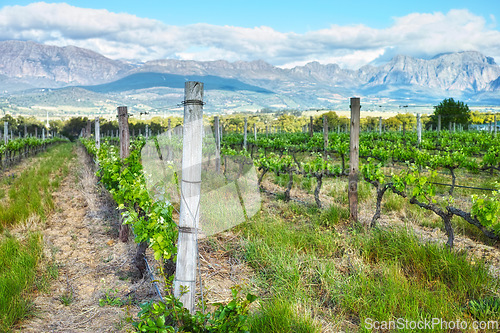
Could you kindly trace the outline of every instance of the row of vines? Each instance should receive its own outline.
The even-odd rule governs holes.
[[[44,150],[50,145],[57,142],[63,141],[66,139],[58,138],[41,139],[33,137],[29,137],[27,138],[19,138],[12,140],[10,140],[6,143],[0,142],[0,169],[5,168],[12,165],[17,163],[24,158],[35,155],[39,152]]]
[[[493,178],[500,170],[500,138],[487,133],[472,132],[446,133],[427,132],[419,145],[416,134],[384,133],[362,133],[360,140],[360,156],[364,162],[360,169],[363,179],[374,186],[377,192],[376,209],[370,224],[374,227],[381,212],[381,203],[385,194],[389,191],[409,200],[410,203],[433,212],[443,220],[448,237],[448,246],[453,246],[454,235],[451,220],[456,215],[478,228],[489,238],[499,240],[500,232],[500,196],[497,189],[477,189],[483,193],[468,195],[467,204],[455,205],[454,191],[457,186],[457,172],[467,173],[477,178],[481,173]],[[348,134],[329,134],[326,150],[322,133],[317,133],[312,137],[302,133],[293,133],[250,138],[248,151],[240,149],[243,143],[243,135],[225,136],[223,152],[231,154],[245,154],[253,157],[256,165],[260,171],[259,184],[266,173],[270,172],[288,175],[289,181],[284,192],[285,200],[289,200],[295,174],[316,179],[316,187],[314,193],[316,204],[321,208],[320,193],[324,178],[341,177],[347,178],[346,167],[348,163],[349,143]],[[439,173],[449,175],[448,190],[444,193],[437,191],[440,183],[435,181]]]

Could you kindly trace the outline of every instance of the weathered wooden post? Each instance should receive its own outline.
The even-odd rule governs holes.
[[[451,134],[452,128],[452,124],[451,120],[448,124],[449,129],[448,127],[448,129]]]
[[[118,123],[119,129],[120,151],[120,158],[124,159],[130,156],[130,139],[128,121],[128,115],[126,106],[118,107]],[[129,229],[129,225],[122,223],[120,227],[119,233],[119,237],[122,242],[128,242]]]
[[[203,108],[203,83],[188,81],[185,85],[184,118],[182,163],[181,199],[179,224],[177,260],[176,265],[176,272],[174,280],[174,294],[190,312],[194,314],[195,306],[196,272],[197,262],[197,241],[200,204],[201,180],[202,146]]]
[[[243,149],[246,150],[247,150],[247,132],[248,120],[246,116],[244,119],[244,123],[243,136],[244,134]]]
[[[4,144],[7,144],[8,142],[8,123],[6,120],[4,123]]]
[[[257,142],[257,127],[255,122],[254,124],[254,135],[255,145]]]
[[[38,127],[35,127],[35,137],[38,138]]]
[[[350,100],[351,113],[350,128],[350,166],[348,192],[350,215],[350,221],[355,224],[358,220],[358,195],[357,190],[359,159],[359,137],[360,115],[360,98],[355,98],[355,97]]]
[[[497,123],[497,116],[495,112],[494,117],[494,134],[496,137],[497,133],[497,126],[498,128]]]
[[[215,160],[216,172],[220,174],[220,168],[221,164],[220,157],[220,138],[219,121],[219,117],[215,115],[214,119],[214,123],[215,143]]]
[[[45,140],[45,128],[42,128],[42,140]]]
[[[309,132],[310,137],[313,137],[313,118],[314,117],[310,116]]]
[[[437,131],[440,132],[441,130],[441,115],[438,115]]]
[[[379,134],[381,137],[382,133],[382,117],[379,117]]]
[[[89,138],[90,138],[91,134],[91,121],[89,120],[87,120],[86,127],[86,137]]]
[[[100,149],[100,121],[99,117],[96,117],[95,122],[95,144],[97,149]]]
[[[328,119],[326,115],[323,115],[323,126],[324,144],[324,150],[325,154],[326,154],[328,147],[329,142],[328,141],[328,129],[329,131],[328,124]]]
[[[421,117],[420,113],[417,113],[417,139],[418,145],[420,145],[422,140],[422,130]]]

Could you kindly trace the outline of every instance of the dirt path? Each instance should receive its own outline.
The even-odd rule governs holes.
[[[100,306],[99,299],[106,299],[106,295],[116,297],[126,301],[129,295],[140,300],[153,297],[149,284],[137,279],[135,268],[132,261],[136,246],[134,242],[122,243],[118,241],[118,215],[106,192],[99,189],[83,148],[79,146],[76,150],[78,155],[69,175],[62,183],[58,191],[54,193],[55,211],[47,220],[43,231],[45,246],[45,256],[54,258],[59,268],[59,275],[51,284],[49,291],[38,294],[34,301],[36,317],[27,319],[19,326],[18,332],[126,332],[128,324],[124,320],[126,314],[123,308],[108,305]],[[131,310],[136,313],[136,309]]]

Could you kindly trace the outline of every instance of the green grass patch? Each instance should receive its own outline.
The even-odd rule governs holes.
[[[54,209],[54,205],[51,194],[57,187],[62,179],[68,172],[68,160],[75,156],[72,154],[73,144],[68,143],[49,148],[47,151],[39,155],[38,160],[33,165],[22,172],[19,176],[14,178],[7,191],[7,197],[0,205],[0,232],[6,227],[21,222],[34,213],[44,219],[47,213]]]
[[[387,213],[392,211],[397,212],[398,212],[402,211],[406,204],[405,199],[389,191],[387,191],[384,196],[382,202],[382,208],[383,212]]]
[[[37,264],[42,254],[42,246],[41,235],[38,233],[30,233],[25,241],[20,241],[9,235],[5,235],[0,241],[0,331],[5,332],[15,323],[26,316],[31,311],[31,302],[25,297],[35,280]]]
[[[318,326],[311,318],[310,314],[301,313],[294,308],[293,304],[284,301],[280,299],[275,299],[264,303],[261,307],[258,312],[249,318],[249,323],[251,327],[251,332],[260,333],[273,333],[277,332],[302,333],[309,333],[320,332],[320,328]]]
[[[438,318],[448,321],[458,320],[470,320],[467,304],[472,299],[481,299],[493,293],[498,287],[498,281],[491,278],[488,274],[488,268],[483,262],[471,263],[467,258],[465,253],[451,251],[441,245],[434,243],[421,244],[415,236],[402,229],[390,231],[373,230],[369,236],[361,235],[359,246],[366,265],[336,291],[341,301],[341,306],[359,318],[361,331],[369,331],[369,320],[388,321],[403,318],[410,321]]]
[[[334,204],[316,215],[317,221],[320,225],[330,227],[338,224],[341,220],[345,220],[349,218],[349,211],[347,207]]]

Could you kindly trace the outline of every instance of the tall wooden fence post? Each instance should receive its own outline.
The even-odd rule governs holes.
[[[91,134],[91,122],[89,119],[86,124],[86,137],[89,138],[90,138]]]
[[[379,134],[381,137],[382,133],[382,117],[379,117]]]
[[[45,128],[42,128],[42,140],[45,140]]]
[[[190,312],[194,314],[195,306],[196,271],[197,263],[197,239],[200,205],[201,179],[202,150],[203,104],[203,83],[199,82],[187,81],[185,87],[183,142],[182,165],[181,198],[179,225],[176,271],[174,282],[174,294]]]
[[[328,141],[328,129],[329,131],[328,124],[328,119],[326,115],[323,115],[323,126],[324,144],[324,150],[325,154],[326,154],[328,147],[329,142]]]
[[[419,146],[420,146],[422,139],[422,128],[421,117],[420,113],[417,113],[417,142]]]
[[[100,121],[99,117],[96,117],[95,122],[95,144],[98,150],[100,147]]]
[[[497,123],[497,116],[495,112],[494,117],[494,134],[496,137],[497,133],[497,126],[498,128]]]
[[[246,116],[244,119],[244,128],[243,132],[244,136],[243,147],[244,150],[247,150],[247,131],[248,123],[248,119]]]
[[[310,116],[309,132],[310,137],[313,137],[313,118],[314,117]]]
[[[4,124],[4,144],[7,144],[8,142],[8,122],[5,121]]]
[[[357,187],[358,179],[359,157],[359,138],[360,116],[360,98],[355,98],[355,97],[350,100],[351,113],[350,128],[350,165],[348,193],[350,213],[350,221],[355,224],[358,220],[358,198]]]
[[[120,151],[120,158],[124,159],[130,156],[130,139],[128,121],[128,115],[126,106],[118,107],[118,121],[119,129]],[[122,242],[127,242],[129,233],[129,225],[125,224],[121,224],[119,233],[119,237]]]
[[[257,142],[257,130],[256,123],[254,123],[254,139],[256,145]]]
[[[438,115],[437,131],[440,132],[441,130],[441,115]]]
[[[215,158],[216,172],[220,174],[220,168],[221,164],[220,157],[220,138],[219,121],[219,117],[215,115],[214,120],[214,124],[215,144]]]

